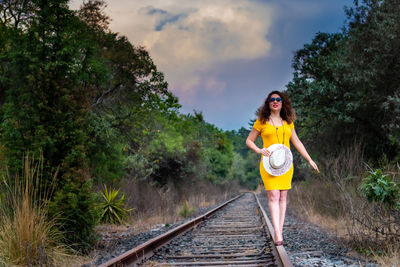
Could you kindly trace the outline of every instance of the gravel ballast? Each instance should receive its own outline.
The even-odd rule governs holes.
[[[284,247],[289,255],[294,266],[334,266],[338,267],[353,266],[375,267],[379,265],[367,261],[360,256],[356,258],[356,253],[352,251],[348,248],[334,236],[327,233],[318,226],[307,222],[303,222],[288,212],[286,216],[284,228]],[[133,235],[129,230],[123,233],[103,233],[102,238],[98,246],[92,252],[90,256],[94,259],[91,263],[83,265],[84,267],[97,266],[137,246],[186,222],[191,219],[200,215],[217,206],[218,205],[204,209],[199,209],[194,216],[168,226],[162,225],[156,225],[152,230]],[[261,202],[268,214],[267,202],[266,198],[259,196]]]
[[[326,266],[345,267],[352,266],[375,267],[379,266],[362,258],[361,255],[358,257],[352,256],[355,252],[348,248],[334,236],[324,231],[317,225],[302,221],[289,212],[287,212],[284,225],[284,246],[294,266]],[[269,216],[268,207],[268,202],[266,198],[259,195],[261,203]]]
[[[94,260],[90,263],[85,264],[81,267],[88,267],[97,266],[102,264],[124,253],[129,250],[138,246],[146,242],[151,239],[169,231],[180,225],[209,211],[218,206],[220,204],[218,204],[205,208],[197,208],[196,213],[189,217],[183,220],[167,225],[163,224],[155,225],[153,229],[138,234],[134,234],[129,230],[123,233],[116,232],[102,233],[100,242],[94,250],[88,255]]]

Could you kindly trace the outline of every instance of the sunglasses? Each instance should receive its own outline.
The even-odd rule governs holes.
[[[279,102],[282,102],[282,99],[280,97],[276,98],[271,97],[269,100],[270,102],[274,102],[275,100]]]

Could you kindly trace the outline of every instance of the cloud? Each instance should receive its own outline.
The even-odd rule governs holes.
[[[315,0],[212,0],[106,0],[109,6],[104,10],[112,19],[110,26],[112,30],[128,37],[133,44],[145,46],[159,69],[165,73],[170,89],[178,96],[184,112],[190,112],[194,109],[203,111],[206,120],[226,129],[232,129],[247,125],[249,118],[253,118],[255,110],[259,107],[267,93],[272,90],[283,90],[292,77],[291,60],[295,51],[311,41],[316,32],[337,32],[344,19],[343,5],[352,5],[352,0],[325,1]],[[70,4],[71,8],[79,8],[83,0],[71,0]]]
[[[214,92],[218,93],[224,91],[226,87],[226,83],[219,80],[215,76],[213,77],[209,77],[206,81],[204,85],[205,90],[209,92]]]
[[[207,70],[237,59],[254,59],[268,55],[271,45],[266,36],[271,25],[272,8],[265,4],[256,1],[234,0],[205,0],[199,1],[177,0],[148,0],[144,1],[114,0],[109,2],[106,12],[110,14],[112,21],[110,25],[112,30],[127,36],[132,43],[146,47],[159,69],[164,72],[170,85],[170,89],[182,99],[189,101],[195,96],[196,90],[206,90],[213,94],[226,89],[225,83],[218,79],[216,75],[206,76]]]

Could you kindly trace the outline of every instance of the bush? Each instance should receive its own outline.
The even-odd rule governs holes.
[[[381,169],[377,169],[376,171],[369,171],[370,175],[364,179],[362,183],[360,188],[367,198],[369,202],[376,201],[385,204],[389,206],[397,205],[397,207],[400,207],[399,198],[400,198],[399,189],[399,185],[392,180],[388,175],[383,174]]]
[[[58,219],[61,223],[60,228],[65,234],[66,243],[74,249],[81,251],[83,251],[96,243],[97,239],[94,229],[100,218],[100,214],[96,206],[98,202],[97,196],[92,191],[92,184],[90,180],[82,183],[75,183],[71,182],[67,183],[59,190],[55,194],[52,202],[50,203],[49,208],[50,216]]]
[[[380,170],[371,171],[369,176],[365,178],[365,173],[362,148],[362,144],[355,145],[343,148],[338,156],[319,160],[322,172],[317,178],[309,178],[295,185],[290,194],[289,208],[306,220],[311,220],[315,223],[321,224],[330,229],[334,229],[359,251],[364,253],[382,251],[388,252],[391,247],[397,247],[400,241],[400,210],[394,205],[387,205],[399,200],[397,179],[400,175],[400,167],[387,165],[384,172],[393,174],[394,182]],[[342,224],[346,227],[337,227]]]
[[[185,201],[180,210],[180,211],[177,213],[181,216],[185,218],[186,218],[192,215],[196,212],[196,206],[194,206],[190,207],[187,201]]]

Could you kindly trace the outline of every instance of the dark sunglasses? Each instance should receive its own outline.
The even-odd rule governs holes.
[[[280,97],[276,98],[271,97],[270,99],[269,97],[269,101],[272,102],[276,101],[275,100],[279,102],[282,102],[282,99]]]

